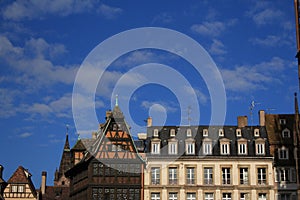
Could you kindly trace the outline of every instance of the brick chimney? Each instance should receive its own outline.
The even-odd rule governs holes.
[[[152,117],[149,116],[147,119],[147,127],[151,127],[152,125]]]
[[[259,110],[259,122],[260,126],[265,126],[265,111],[263,110]]]
[[[242,127],[248,126],[248,121],[247,116],[238,116],[237,120],[238,122],[238,127],[240,128],[244,128]]]
[[[43,196],[45,194],[46,186],[47,173],[48,172],[44,171],[42,173],[41,188],[41,192]]]

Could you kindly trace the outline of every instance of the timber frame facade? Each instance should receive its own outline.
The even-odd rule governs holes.
[[[83,200],[87,199],[96,200],[104,200],[108,199],[113,200],[131,199],[134,200],[143,199],[143,181],[144,161],[138,152],[131,135],[128,126],[125,121],[123,114],[117,104],[112,111],[108,111],[106,115],[106,122],[101,125],[96,137],[90,146],[85,146],[87,150],[81,160],[78,162],[73,161],[74,165],[66,174],[70,179],[70,199]],[[73,158],[78,158],[76,148],[70,151],[74,154]],[[82,156],[82,150],[78,149],[78,150]]]

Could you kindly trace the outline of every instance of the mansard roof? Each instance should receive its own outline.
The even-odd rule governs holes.
[[[201,150],[203,142],[208,139],[212,141],[213,150],[211,156],[220,156],[220,143],[223,139],[230,141],[230,156],[250,157],[253,156],[257,157],[255,150],[255,143],[259,137],[265,142],[265,154],[258,157],[266,157],[270,156],[269,145],[266,129],[264,126],[247,126],[243,127],[231,126],[152,126],[147,128],[147,144],[145,149],[146,153],[151,153],[151,140],[157,138],[161,140],[161,151],[159,155],[150,155],[153,156],[160,156],[165,155],[172,156],[168,154],[168,148],[163,148],[168,145],[168,140],[173,137],[170,134],[170,130],[175,128],[175,137],[178,141],[178,152],[185,152],[185,142],[189,137],[195,141],[195,156],[201,156],[204,154]],[[244,138],[247,142],[248,154],[246,155],[238,155],[238,142],[240,138]],[[156,128],[159,132],[158,137],[154,137],[153,133]],[[259,135],[257,136],[254,135],[254,130],[259,129]],[[241,136],[237,136],[236,130],[238,129],[241,130]],[[187,136],[187,131],[190,128],[192,136]],[[208,136],[205,136],[203,133],[204,129],[208,131]],[[223,134],[219,135],[219,130],[223,130]],[[190,156],[184,154],[181,156]]]

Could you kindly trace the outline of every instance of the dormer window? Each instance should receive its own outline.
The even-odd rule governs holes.
[[[282,137],[285,138],[290,138],[290,130],[286,128],[286,130],[285,128],[282,132]]]
[[[171,129],[170,132],[170,137],[175,137],[175,129]]]
[[[259,129],[255,128],[257,129],[254,129],[254,135],[255,137],[259,137],[260,136],[259,131]]]
[[[192,133],[191,129],[187,129],[187,132],[186,130],[187,137],[192,137]]]
[[[279,119],[280,126],[281,125],[285,125],[286,123],[286,119]]]
[[[153,134],[154,137],[159,137],[158,133],[158,129],[154,129]]]
[[[220,140],[220,151],[221,155],[229,155],[230,153],[230,140],[225,138],[224,140],[224,138]]]
[[[168,142],[168,150],[169,154],[173,155],[177,154],[178,145],[177,144],[177,140],[174,140],[174,139]]]
[[[241,129],[236,129],[236,135],[237,137],[241,137],[243,135],[241,133]]]
[[[259,140],[258,138],[255,142],[256,155],[265,155],[265,142],[261,137]]]
[[[203,152],[203,155],[211,155],[212,153],[212,141],[210,139],[206,138],[205,138],[203,142],[202,148]]]
[[[223,129],[219,129],[219,136],[224,136],[224,130]]]
[[[208,129],[203,129],[203,135],[204,137],[208,137]]]
[[[196,141],[192,140],[189,139],[185,141],[186,149],[186,154],[189,155],[194,155],[195,153],[195,142]]]
[[[288,149],[287,148],[283,146],[282,148],[278,149],[278,155],[279,159],[288,159],[289,158],[288,153]]]
[[[239,139],[238,142],[238,154],[241,155],[247,155],[248,150],[247,149],[247,140],[245,139]]]
[[[154,154],[160,154],[160,140],[155,141],[157,140],[151,142],[151,153]]]

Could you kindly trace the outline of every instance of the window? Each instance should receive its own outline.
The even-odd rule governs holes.
[[[185,199],[190,200],[196,200],[196,193],[187,193],[187,198]]]
[[[203,136],[206,137],[208,136],[208,129],[203,129]]]
[[[191,129],[187,129],[187,133],[186,131],[187,137],[192,137],[192,133]]]
[[[284,182],[288,182],[289,180],[289,170],[287,169],[282,168],[284,169],[280,169],[280,181]]]
[[[193,167],[187,167],[186,170],[186,183],[189,184],[195,184],[195,168]]]
[[[205,167],[204,170],[204,184],[209,185],[213,184],[213,168],[211,167]]]
[[[280,194],[280,200],[291,200],[291,197],[290,199],[291,195],[289,194]]]
[[[152,167],[151,170],[151,183],[155,185],[161,184],[160,183],[160,168],[158,167]]]
[[[24,186],[23,185],[19,185],[18,188],[18,192],[23,193],[24,191]]]
[[[248,168],[240,168],[240,184],[243,185],[247,185],[250,183],[248,182],[249,180]]]
[[[258,200],[267,200],[266,193],[259,193],[258,196]]]
[[[283,130],[282,133],[282,137],[285,138],[289,138],[290,137],[290,133],[289,128],[288,130],[287,128]]]
[[[177,154],[177,141],[170,141],[168,145],[169,154],[174,154],[172,155]]]
[[[288,149],[285,147],[280,148],[282,149],[278,149],[278,153],[279,159],[288,159],[289,155],[288,157]]]
[[[160,141],[152,141],[151,146],[152,150],[151,148],[152,151],[150,152],[153,154],[160,154]]]
[[[14,193],[23,193],[24,191],[24,187],[26,186],[22,185],[12,185],[11,188],[11,192]]]
[[[262,140],[254,142],[257,144],[255,144],[256,148],[256,155],[264,155],[265,153],[265,145],[264,141],[260,141]]]
[[[219,129],[219,136],[224,136],[224,130],[223,129]]]
[[[231,179],[230,172],[230,168],[222,168],[222,184],[226,185],[231,184],[231,182],[230,177]]]
[[[175,137],[175,129],[171,129],[170,132],[170,137]]]
[[[210,141],[203,141],[203,145],[202,150],[203,148],[203,154],[206,155],[211,155],[212,153],[212,142]]]
[[[18,186],[16,185],[12,185],[11,188],[11,192],[16,193],[14,192],[18,192]]]
[[[258,173],[257,172],[258,178],[257,176],[258,179],[258,184],[261,185],[265,185],[266,183],[266,168],[259,168],[257,169]]]
[[[192,141],[188,141],[190,142],[186,142],[186,154],[192,155],[190,154],[195,154],[195,143]]]
[[[172,185],[177,184],[177,167],[170,167],[169,170],[169,184]]]
[[[151,200],[160,200],[160,193],[151,193]]]
[[[154,129],[153,134],[154,137],[158,137],[159,136],[158,131],[158,129]]]
[[[169,200],[177,200],[178,199],[178,195],[179,194],[175,193],[171,192],[173,193],[169,193]]]
[[[230,150],[229,146],[230,148],[229,142],[224,143],[223,141],[220,145],[221,145],[220,149],[221,147],[221,154],[224,155],[229,155],[230,154]]]
[[[250,197],[248,193],[240,193],[240,200],[249,200],[250,198]]]
[[[222,196],[222,200],[231,200],[231,193],[223,193]]]
[[[255,137],[259,137],[259,129],[254,129],[254,135]]]
[[[286,120],[284,119],[279,119],[280,126],[281,125],[285,125],[286,124]]]
[[[214,200],[214,194],[212,193],[205,193],[204,197],[205,195],[205,199],[203,200]]]
[[[236,129],[236,136],[241,137],[242,136],[241,133],[241,129]]]
[[[241,155],[247,155],[247,141],[239,141],[238,144],[238,154]]]

